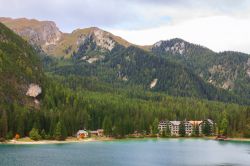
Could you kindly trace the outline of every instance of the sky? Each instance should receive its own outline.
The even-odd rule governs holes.
[[[19,17],[34,18],[40,20],[50,20],[55,22],[62,32],[70,32],[77,28],[98,27],[106,30],[127,40],[132,43],[140,45],[150,45],[160,40],[167,40],[173,38],[181,38],[187,41],[205,46],[217,52],[228,50],[250,53],[250,0],[0,0],[0,17],[4,17],[21,18]]]

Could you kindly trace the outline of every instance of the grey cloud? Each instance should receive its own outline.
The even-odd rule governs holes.
[[[141,28],[156,26],[167,23],[168,22],[162,18],[167,17],[174,19],[181,16],[184,19],[188,19],[196,15],[196,10],[202,11],[202,9],[211,11],[211,13],[218,12],[225,14],[234,14],[239,12],[249,6],[249,1],[245,0],[104,0],[63,0],[42,0],[38,1],[30,0],[0,0],[0,16],[23,17],[34,18],[44,20],[53,20],[64,30],[69,31],[78,27],[98,26],[101,27],[116,27],[125,29],[128,28],[134,28],[143,27]],[[177,12],[164,16],[155,14],[153,11],[165,7],[167,11],[170,8],[176,10]],[[182,12],[185,8],[185,18],[182,14],[178,14],[178,11]]]
[[[66,30],[74,29],[76,25],[78,27],[95,26],[99,26],[103,27],[108,26],[114,26],[119,24],[123,22],[128,22],[132,20],[136,19],[136,14],[134,11],[130,10],[130,6],[124,2],[108,1],[104,3],[103,1],[93,0],[80,1],[80,0],[63,1],[55,0],[56,1],[46,0],[41,1],[25,0],[21,1],[15,0],[11,0],[7,1],[3,0],[0,0],[0,16],[19,17],[23,17],[51,20],[55,21]]]

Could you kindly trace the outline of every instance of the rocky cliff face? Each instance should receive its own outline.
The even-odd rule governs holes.
[[[112,51],[114,47],[118,44],[123,45],[121,46],[127,47],[131,45],[130,43],[125,40],[101,29],[94,27],[90,27],[92,28],[79,29],[75,30],[71,33],[67,34],[64,34],[61,40],[57,42],[56,47],[52,48],[52,49],[47,51],[49,54],[58,56],[59,55],[66,57],[69,57],[77,55],[77,57],[81,58],[85,56],[95,56],[93,57],[101,56],[103,53]]]
[[[44,52],[50,55],[54,56],[58,56],[71,57],[75,52],[79,52],[80,47],[83,48],[82,45],[86,48],[85,52],[89,52],[87,51],[91,43],[93,48],[98,52],[112,51],[116,44],[122,45],[126,47],[130,46],[132,44],[121,38],[110,33],[95,27],[74,30],[72,33],[62,33],[58,28],[54,22],[50,21],[38,21],[38,20],[22,18],[18,19],[4,18],[0,18],[0,22],[4,23],[7,26],[32,44],[41,47]]]
[[[46,50],[49,46],[54,45],[61,39],[62,35],[62,34],[54,22],[50,21],[38,21],[38,20],[22,18],[18,19],[4,18],[0,18],[0,22],[4,23],[6,25],[11,29],[24,38],[28,40],[31,44],[39,46],[41,46],[42,49]]]

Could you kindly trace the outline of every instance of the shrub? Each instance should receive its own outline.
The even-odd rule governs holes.
[[[5,142],[5,138],[1,137],[0,140],[0,142]]]
[[[9,140],[13,138],[13,133],[11,131],[7,133],[6,138],[7,139]]]
[[[29,132],[29,136],[31,139],[36,141],[41,139],[41,135],[40,137],[38,129],[34,128]]]
[[[44,128],[41,132],[41,134],[40,134],[42,139],[45,139],[46,138],[46,134]]]

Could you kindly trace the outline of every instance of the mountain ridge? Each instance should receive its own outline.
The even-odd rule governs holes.
[[[187,41],[183,39],[179,38],[175,38],[163,40],[158,41],[150,45],[140,45],[129,42],[121,37],[113,34],[107,31],[94,26],[93,27],[81,28],[74,29],[72,32],[63,32],[57,27],[56,22],[44,20],[46,21],[41,21],[36,19],[20,18],[0,17],[0,22],[1,22],[11,29],[18,33],[18,29],[22,28],[26,27],[25,26],[30,28],[33,26],[41,26],[44,22],[44,24],[49,23],[54,25],[57,30],[61,33],[62,37],[65,35],[66,36],[73,34],[80,31],[85,31],[85,32],[82,33],[86,35],[86,30],[87,32],[94,29],[104,31],[102,32],[107,33],[111,36],[116,39],[115,41],[120,44],[126,47],[131,46],[131,45],[136,46],[147,51],[151,51],[151,50],[157,43],[164,42],[169,42],[178,40],[180,41],[202,47],[205,49],[207,49],[216,53],[227,52],[238,52],[242,53],[244,52],[236,51],[232,51],[228,50],[217,52],[214,51],[204,46],[198,44],[194,44]],[[26,38],[29,36],[24,34],[18,34],[21,35],[21,36]],[[61,38],[57,40],[60,41]],[[249,53],[245,53],[243,54],[247,54]]]
[[[226,51],[218,53],[198,44],[193,44],[179,38],[176,38],[168,40],[162,40],[150,46],[145,47],[132,44],[120,37],[96,27],[89,27],[91,28],[77,29],[69,33],[63,33],[57,28],[50,29],[52,32],[47,33],[45,30],[45,35],[54,34],[59,31],[60,33],[60,38],[54,43],[46,44],[43,39],[41,44],[40,40],[30,40],[33,41],[37,41],[37,45],[48,55],[61,58],[76,61],[70,65],[72,65],[69,74],[82,73],[78,70],[90,70],[91,68],[95,68],[91,73],[95,75],[100,75],[92,72],[103,72],[98,69],[98,65],[105,64],[111,77],[121,78],[126,81],[128,78],[117,71],[116,67],[124,63],[126,67],[131,67],[135,71],[131,72],[138,73],[138,78],[143,79],[138,72],[146,72],[145,77],[150,78],[151,83],[154,83],[156,87],[162,80],[158,78],[158,84],[150,75],[150,68],[152,64],[148,62],[143,63],[148,67],[141,70],[136,71],[138,67],[134,66],[134,63],[139,64],[135,59],[143,61],[148,57],[143,55],[144,59],[139,59],[131,56],[135,55],[139,56],[137,49],[130,49],[126,50],[126,48],[134,47],[146,51],[150,55],[163,59],[172,63],[177,63],[185,67],[205,82],[217,88],[226,90],[241,95],[246,98],[250,98],[250,55],[238,52]],[[39,23],[36,19],[37,26],[41,28],[27,27],[28,31],[32,31],[36,32],[38,36],[43,36],[41,30],[44,25]],[[58,69],[67,71],[59,71],[63,73],[68,73],[69,68],[63,66],[58,68]],[[29,38],[30,33],[21,33],[24,37]],[[134,78],[136,84],[140,84],[136,77],[131,76]],[[115,63],[112,67],[108,66],[108,63]],[[117,77],[112,73],[117,72]],[[52,35],[54,40],[58,38]],[[27,22],[35,20],[24,20]],[[146,85],[150,84],[148,79]],[[118,57],[122,59],[114,59]],[[162,71],[162,76],[165,71]],[[165,79],[163,82],[168,82]],[[18,28],[21,29],[23,25]],[[157,71],[159,68],[155,67]]]

